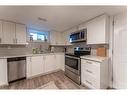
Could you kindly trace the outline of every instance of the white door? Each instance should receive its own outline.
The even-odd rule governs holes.
[[[19,44],[25,44],[26,42],[26,26],[21,24],[16,24],[16,43]]]
[[[15,41],[15,23],[9,22],[3,22],[3,40],[5,44],[11,44],[15,43],[16,39]]]
[[[35,56],[31,57],[32,59],[31,58],[32,62],[32,67],[31,65],[32,71],[32,76],[38,75],[43,73],[44,69],[44,63],[43,56]]]
[[[127,14],[122,14],[117,16],[116,15],[114,22],[115,20],[114,31],[114,47],[113,62],[113,87],[116,88],[127,88]]]
[[[0,85],[7,85],[8,84],[7,79],[7,60],[5,59],[0,59]]]

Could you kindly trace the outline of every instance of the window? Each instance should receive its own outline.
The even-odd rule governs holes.
[[[39,42],[46,42],[48,39],[48,32],[35,30],[33,29],[29,29],[29,35],[30,41]]]

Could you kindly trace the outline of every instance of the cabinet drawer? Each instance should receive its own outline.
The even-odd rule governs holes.
[[[84,83],[84,84],[90,88],[95,88],[99,89],[100,88],[100,84],[99,80],[98,80],[94,78],[89,75],[85,74],[85,78],[86,76]]]
[[[101,78],[99,77],[100,75],[100,63],[99,63],[92,61],[85,60],[85,62],[83,59],[82,66],[84,66],[83,70],[84,68],[83,72],[84,70],[84,74],[85,73],[92,76],[93,77],[97,79]]]
[[[98,80],[100,79],[100,72],[97,68],[96,72],[95,69],[84,68],[84,73],[88,75],[93,77],[94,78]]]

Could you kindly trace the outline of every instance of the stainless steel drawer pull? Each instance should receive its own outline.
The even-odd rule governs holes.
[[[86,63],[91,64],[93,63],[89,61],[85,61],[87,62]]]
[[[87,83],[91,85],[92,85],[92,83],[86,80]]]
[[[86,71],[90,73],[94,73],[93,72],[87,69]]]

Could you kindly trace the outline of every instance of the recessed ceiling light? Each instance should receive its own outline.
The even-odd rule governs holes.
[[[47,22],[47,19],[39,17],[38,16],[38,20],[42,21]]]

